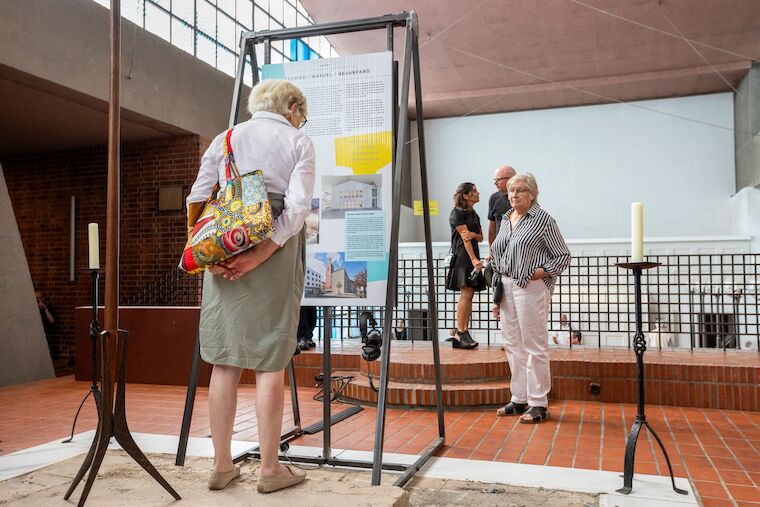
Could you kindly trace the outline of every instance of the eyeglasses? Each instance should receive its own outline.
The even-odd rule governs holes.
[[[526,188],[511,188],[513,189],[508,189],[508,192],[513,194],[524,193],[529,193],[529,190]]]
[[[507,177],[500,177],[496,178],[496,177],[492,179],[494,182],[498,182],[502,180],[508,180],[511,178]]]
[[[299,129],[303,128],[306,124],[307,122],[307,118],[303,111],[303,109],[299,106],[295,104],[294,103],[295,109],[296,110],[291,110],[290,114],[291,118],[292,118],[293,113],[294,115],[297,110],[300,117],[300,120],[297,128]]]

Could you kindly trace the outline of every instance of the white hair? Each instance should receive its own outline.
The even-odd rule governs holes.
[[[507,185],[508,190],[512,188],[516,183],[523,183],[527,188],[529,192],[533,198],[532,203],[536,202],[539,194],[538,186],[535,178],[533,174],[528,172],[523,173],[519,173],[511,177]]]
[[[306,99],[301,90],[291,82],[286,80],[269,79],[258,83],[251,91],[248,102],[248,109],[251,114],[261,111],[276,113],[286,115],[290,113],[290,107],[295,103],[301,111],[305,118],[307,114],[307,106]]]

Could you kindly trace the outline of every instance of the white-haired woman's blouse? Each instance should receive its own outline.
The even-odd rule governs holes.
[[[262,170],[269,193],[284,194],[284,209],[275,222],[275,233],[271,239],[280,246],[300,231],[311,208],[315,176],[315,157],[312,141],[301,131],[293,127],[282,115],[268,112],[255,112],[251,119],[235,126],[231,139],[231,143],[237,166],[241,174],[256,170]],[[218,181],[223,190],[226,183],[224,159],[224,140],[226,131],[215,137],[203,156],[197,178],[186,200],[187,204],[205,201]]]

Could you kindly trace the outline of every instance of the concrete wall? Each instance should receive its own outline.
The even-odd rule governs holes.
[[[471,117],[427,120],[425,125],[431,198],[439,200],[440,214],[433,218],[433,240],[447,241],[450,235],[448,217],[455,188],[461,181],[474,181],[481,192],[481,202],[475,207],[482,221],[486,220],[488,196],[493,192],[492,173],[499,164],[510,163],[520,171],[534,172],[540,188],[539,202],[556,218],[565,237],[590,239],[627,237],[630,233],[630,201],[643,201],[645,205],[645,235],[651,237],[706,236],[731,234],[729,202],[735,188],[732,93],[718,94],[616,104],[486,115]],[[418,178],[417,145],[413,143],[413,177]],[[417,241],[421,240],[422,220],[416,216]],[[419,182],[413,182],[414,199],[420,199]]]
[[[740,191],[746,187],[760,186],[760,63],[754,62],[751,69],[737,87],[738,92],[735,96],[735,127],[736,131],[735,140],[736,162],[736,192]]]
[[[90,0],[51,1],[47,0],[0,1],[0,65],[70,89],[102,102],[108,101],[110,54],[109,10]],[[229,115],[234,79],[153,34],[139,28],[122,18],[122,63],[121,104],[124,111],[211,138],[226,128]]]
[[[24,250],[9,196],[2,167],[0,165],[0,256],[2,263],[0,270],[0,386],[17,384],[54,377],[53,366],[36,302],[32,281]]]

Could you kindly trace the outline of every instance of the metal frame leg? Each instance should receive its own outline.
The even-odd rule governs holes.
[[[198,331],[196,335],[196,340],[186,396],[184,411],[175,463],[176,466],[183,466],[185,461],[191,423],[197,387],[200,358],[200,340]]]
[[[299,403],[297,395],[297,389],[293,362],[292,358],[287,367],[287,370],[290,387],[291,399],[294,423],[294,428],[299,435],[301,431],[301,423]]]
[[[435,284],[435,270],[433,261],[432,238],[429,204],[429,192],[427,174],[424,126],[424,121],[417,121],[418,139],[418,149],[420,161],[420,168],[421,188],[423,204],[423,220],[425,235],[426,262],[428,289],[428,307],[434,363],[434,369],[436,392],[436,405],[438,424],[439,438],[445,441],[445,428],[440,367],[440,354],[438,336],[437,302]],[[417,111],[416,118],[423,118],[423,108],[419,51],[418,35],[415,31],[413,35],[412,54],[415,91],[415,106]]]
[[[326,461],[331,460],[331,400],[330,392],[331,364],[331,346],[332,324],[332,308],[325,306],[323,310],[324,319],[323,324],[323,420],[324,424],[323,431],[323,446],[322,459]]]

